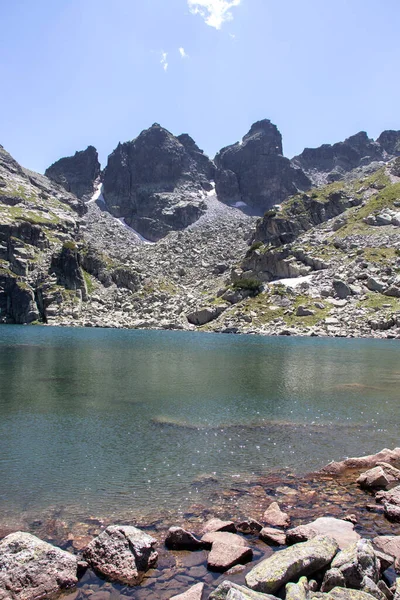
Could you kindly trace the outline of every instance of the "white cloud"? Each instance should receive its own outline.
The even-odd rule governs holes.
[[[167,59],[168,55],[166,52],[162,52],[161,55],[161,60],[160,62],[165,72],[168,68],[168,64]]]
[[[188,54],[185,51],[183,47],[180,47],[179,50],[180,55],[183,59],[188,58]]]
[[[224,22],[229,21],[233,19],[231,8],[239,5],[242,0],[187,0],[191,13],[200,15],[205,19],[206,24],[219,30]]]

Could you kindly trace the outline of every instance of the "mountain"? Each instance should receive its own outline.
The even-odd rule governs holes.
[[[86,326],[181,329],[265,334],[400,337],[400,178],[399,131],[384,131],[375,142],[362,133],[323,149],[306,150],[292,161],[282,155],[282,138],[276,126],[266,120],[254,124],[242,142],[222,149],[212,162],[187,133],[176,137],[157,124],[115,149],[102,173],[94,147],[61,160],[46,171],[53,179],[24,169],[0,146],[0,321],[4,323],[37,323]]]
[[[317,148],[307,148],[299,155],[292,158],[292,163],[303,170],[315,185],[319,185],[341,179],[348,172],[358,167],[378,161],[386,161],[396,156],[400,156],[400,131],[384,131],[376,141],[369,138],[366,132],[360,132],[343,141],[332,145],[325,144]]]
[[[251,207],[259,214],[300,190],[308,190],[311,186],[311,182],[300,168],[295,168],[289,160],[282,155],[282,137],[277,127],[268,120],[262,120],[252,125],[250,131],[243,137],[242,141],[222,149],[215,157],[216,170],[216,189],[219,200],[229,203],[242,203]]]
[[[124,218],[125,222],[147,239],[155,241],[167,235],[170,231],[183,229],[197,220],[205,210],[204,196],[206,191],[212,189],[211,182],[214,177],[214,165],[202,152],[188,135],[183,135],[177,138],[157,123],[131,141],[119,144],[109,157],[103,176],[103,194],[106,205],[111,214],[119,218]]]

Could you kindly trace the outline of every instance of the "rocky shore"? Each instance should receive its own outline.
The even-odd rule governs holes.
[[[394,600],[399,592],[397,574],[400,568],[400,464],[400,447],[373,455],[329,464],[318,472],[304,477],[273,474],[259,480],[240,494],[238,490],[221,490],[221,501],[207,511],[194,513],[174,523],[172,515],[154,521],[114,524],[90,518],[84,532],[84,524],[69,526],[60,522],[31,522],[30,531],[3,531],[0,543],[0,599],[32,600],[49,598],[107,600],[130,598],[153,600],[157,598],[210,599],[229,598],[267,600],[276,597],[291,600],[314,598],[362,600]]]

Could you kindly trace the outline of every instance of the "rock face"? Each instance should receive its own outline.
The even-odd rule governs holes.
[[[275,204],[279,203],[287,197],[301,190],[305,190],[311,187],[310,181],[301,169],[294,167],[288,159],[282,156],[282,138],[278,128],[268,120],[262,120],[252,125],[250,130],[239,143],[224,148],[214,157],[217,168],[215,178],[217,195],[220,200],[232,204],[241,202],[251,207],[260,214]]]
[[[273,555],[260,563],[249,572],[246,577],[246,584],[252,589],[260,592],[272,594],[280,589],[284,585],[290,581],[296,580],[300,576],[307,576],[321,569],[329,564],[338,551],[338,544],[331,538],[323,536],[317,536],[312,540],[292,546]]]
[[[146,238],[155,241],[163,237],[170,231],[183,229],[198,219],[205,210],[204,191],[212,188],[210,182],[214,172],[214,165],[198,148],[191,138],[185,134],[178,139],[157,123],[143,132],[133,141],[120,144],[109,157],[103,177],[104,186],[103,194],[107,207],[114,216],[124,219],[126,223]]]
[[[67,191],[72,193],[82,199],[89,199],[94,191],[94,182],[100,177],[100,165],[97,150],[92,146],[88,146],[86,150],[76,152],[74,156],[62,158],[51,165],[45,172],[45,176],[64,187]]]
[[[33,600],[49,598],[60,592],[74,587],[77,582],[77,558],[73,555],[49,544],[28,533],[16,532],[5,537],[0,543],[0,600]]]
[[[380,161],[400,155],[400,131],[384,131],[376,141],[367,137],[367,133],[362,131],[342,141],[332,145],[325,144],[317,148],[306,148],[300,155],[293,157],[292,162],[300,168],[317,184],[328,183],[342,178],[344,174],[362,165],[366,165],[374,161]]]
[[[94,570],[110,580],[129,585],[137,585],[141,580],[145,572],[157,563],[158,554],[155,548],[156,540],[147,534],[132,526],[117,526],[108,527],[88,545],[84,552],[84,557]]]

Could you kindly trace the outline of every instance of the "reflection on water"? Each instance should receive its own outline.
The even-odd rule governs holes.
[[[383,447],[398,446],[398,393],[400,349],[396,342],[365,340],[242,337],[184,333],[1,326],[0,331],[0,509],[10,514],[33,508],[39,512],[53,506],[70,506],[80,516],[137,510],[142,514],[168,508],[184,512],[195,503],[208,503],[209,490],[200,483],[213,476],[220,486],[229,485],[234,477],[240,482],[286,467],[296,472],[307,472],[340,457],[375,452]]]

